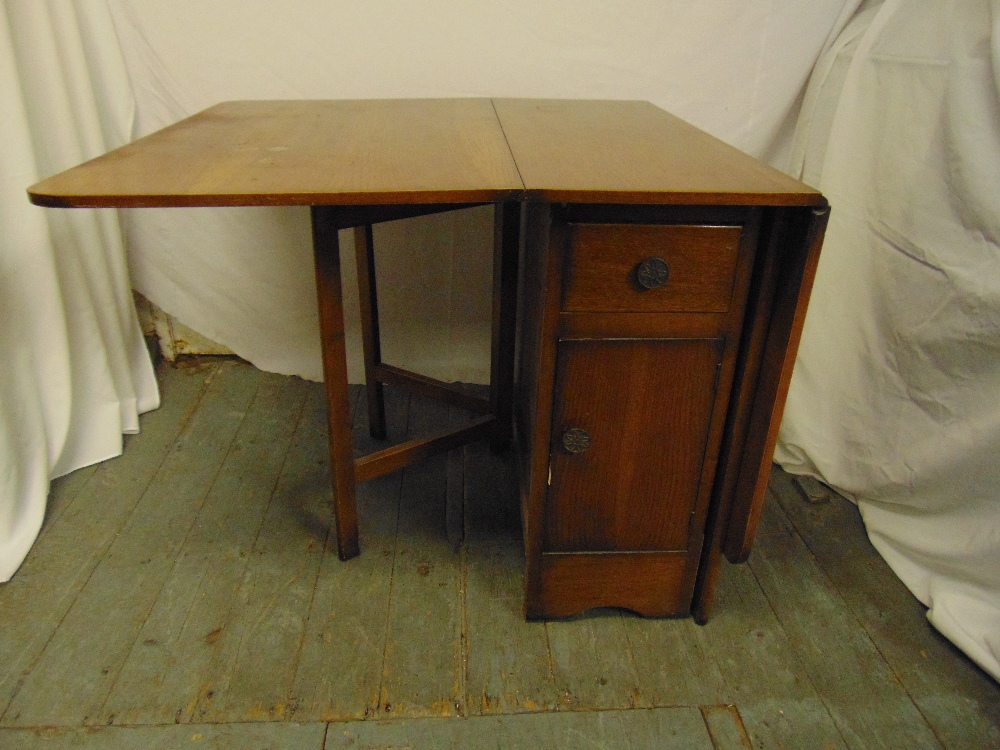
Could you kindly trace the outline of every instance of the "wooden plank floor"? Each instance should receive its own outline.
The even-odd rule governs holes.
[[[869,545],[855,507],[839,497],[811,503],[781,471],[775,471],[758,541],[749,565],[724,567],[712,619],[702,628],[687,620],[647,620],[609,609],[565,622],[525,623],[522,613],[523,560],[511,465],[479,444],[364,484],[359,487],[362,556],[345,564],[336,560],[331,525],[322,386],[258,371],[233,359],[203,359],[159,368],[164,407],[142,418],[142,434],[127,438],[124,456],[55,481],[43,534],[15,579],[0,587],[0,748],[327,748],[699,748],[719,750],[742,748],[1000,748],[1000,687],[929,627],[923,610]],[[399,440],[463,420],[461,412],[389,391],[390,439]],[[367,437],[364,409],[355,409],[355,437],[359,454],[378,447]]]

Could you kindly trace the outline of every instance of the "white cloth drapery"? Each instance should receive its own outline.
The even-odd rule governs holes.
[[[114,213],[47,211],[29,205],[24,189],[43,175],[64,169],[124,142],[129,134],[132,100],[106,5],[96,2],[71,5],[53,0],[5,0],[0,13],[0,248],[0,522],[0,582],[11,578],[41,528],[49,479],[121,453],[123,432],[138,431],[138,413],[158,407],[158,391],[133,306],[120,230]]]
[[[804,179],[821,188],[833,207],[779,439],[776,460],[791,472],[816,475],[857,499],[872,542],[914,594],[927,605],[930,622],[994,676],[1000,678],[1000,2],[987,0],[929,3],[906,0],[887,0],[862,11],[817,67],[805,101],[795,153]]]

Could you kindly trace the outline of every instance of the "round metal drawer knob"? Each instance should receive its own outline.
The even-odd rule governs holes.
[[[665,285],[669,276],[669,266],[662,258],[654,257],[641,262],[636,268],[636,278],[640,286],[648,290],[659,288]]]
[[[590,447],[591,441],[591,437],[585,430],[578,428],[572,428],[565,432],[562,438],[562,442],[565,449],[571,453],[581,453],[585,451]]]

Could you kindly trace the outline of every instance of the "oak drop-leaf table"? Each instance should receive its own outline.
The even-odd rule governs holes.
[[[598,606],[619,606],[650,616],[708,615],[722,553],[735,562],[748,556],[762,505],[774,444],[829,209],[821,194],[645,102],[511,99],[440,99],[432,100],[252,101],[223,103],[33,186],[28,193],[35,204],[52,207],[311,206],[338,550],[344,561],[359,553],[354,484],[474,440],[489,438],[498,450],[513,440],[517,457],[526,558],[526,612],[529,617],[565,617]],[[490,398],[475,399],[453,386],[381,362],[371,226],[375,223],[486,204],[495,206]],[[370,430],[375,438],[386,435],[382,383],[393,384],[467,408],[480,416],[461,427],[353,459],[337,232],[355,228]]]

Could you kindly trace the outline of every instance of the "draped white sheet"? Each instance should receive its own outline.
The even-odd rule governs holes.
[[[915,0],[889,0],[862,11],[818,65],[804,103],[795,155],[804,178],[824,191],[833,208],[775,456],[787,470],[819,477],[857,499],[872,542],[914,594],[929,607],[929,620],[993,676],[1000,678],[1000,2],[985,0],[928,3]]]
[[[43,175],[64,169],[128,140],[132,101],[106,5],[99,2],[70,4],[53,0],[5,0],[0,13],[0,258],[0,528],[0,582],[11,578],[41,528],[50,478],[122,453],[122,432],[137,432],[139,413],[159,406],[157,387],[133,307],[121,234],[115,213],[47,211],[29,205],[24,189]]]
[[[136,413],[156,406],[157,394],[131,305],[117,212],[47,211],[27,204],[24,188],[41,178],[225,99],[471,96],[645,98],[760,156],[775,159],[787,150],[802,90],[815,61],[857,4],[857,0],[701,0],[567,1],[511,0],[507,2],[292,0],[189,0],[2,0],[0,119],[0,313],[0,581],[12,575],[40,526],[49,478],[120,452],[121,433],[137,429]],[[295,209],[171,210],[132,211],[125,215],[129,267],[135,287],[168,312],[265,369],[319,379],[321,373],[307,214]],[[385,349],[395,362],[439,377],[483,381],[488,368],[489,208],[460,215],[447,214],[379,228],[376,240],[385,286]],[[345,270],[353,266],[348,239]]]

